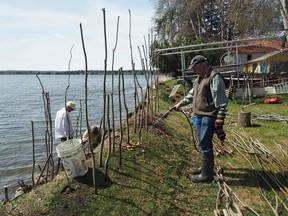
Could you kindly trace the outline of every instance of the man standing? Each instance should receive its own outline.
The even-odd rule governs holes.
[[[75,110],[76,106],[74,102],[72,101],[68,101],[70,102],[67,102],[66,106],[61,109],[56,113],[55,124],[55,139],[60,139],[61,142],[63,142],[67,140],[68,139],[73,139],[73,129],[72,124],[69,113],[74,110]]]
[[[194,82],[193,87],[184,99],[174,106],[176,110],[191,103],[192,103],[193,113],[197,118],[196,125],[197,133],[202,154],[201,167],[193,169],[190,178],[193,182],[212,182],[213,180],[214,160],[213,147],[212,140],[214,131],[222,142],[226,136],[223,130],[224,120],[226,115],[227,109],[226,109],[228,101],[225,92],[225,85],[223,76],[219,73],[214,71],[208,64],[208,61],[206,57],[197,54],[192,60],[188,69],[192,69],[198,76]]]

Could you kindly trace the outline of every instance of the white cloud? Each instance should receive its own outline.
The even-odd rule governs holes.
[[[104,69],[104,59],[105,55],[104,38],[104,29],[102,8],[106,9],[106,19],[108,54],[107,69],[111,70],[112,54],[112,50],[115,46],[117,17],[120,16],[119,36],[117,48],[115,54],[115,61],[114,70],[123,67],[130,70],[131,66],[129,38],[129,16],[128,9],[125,5],[120,8],[111,3],[95,1],[87,1],[88,8],[79,8],[80,12],[61,12],[58,10],[52,11],[41,7],[36,9],[18,8],[14,6],[0,5],[0,27],[4,33],[0,35],[0,70],[14,69],[19,70],[67,70],[70,56],[70,48],[75,44],[71,66],[71,70],[84,69],[84,56],[82,48],[80,30],[79,24],[82,23],[85,44],[88,60],[88,69]],[[136,68],[140,68],[140,64],[137,46],[142,46],[144,43],[144,36],[148,36],[153,12],[152,7],[147,9],[141,8],[131,8],[132,29],[133,57],[136,64]]]

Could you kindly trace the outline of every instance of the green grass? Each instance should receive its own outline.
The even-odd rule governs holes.
[[[83,178],[71,180],[72,191],[61,192],[67,185],[67,181],[63,171],[55,179],[10,203],[0,207],[0,215],[130,215],[212,215],[216,205],[215,201],[219,188],[218,183],[206,184],[195,184],[190,181],[189,176],[192,168],[199,165],[200,155],[196,150],[191,139],[191,131],[187,120],[181,112],[173,111],[158,124],[147,132],[143,132],[142,136],[141,145],[131,151],[123,150],[122,167],[119,166],[118,148],[115,155],[111,158],[109,168],[109,178],[105,179],[105,168],[97,166],[96,177],[97,195],[94,192],[91,161],[89,161],[89,171]],[[241,200],[262,215],[272,215],[272,211],[261,196],[254,170],[249,165],[241,155],[234,151],[233,156],[226,155],[215,158],[215,162],[223,167],[225,180]],[[252,127],[240,129],[237,125],[237,115],[242,108],[241,103],[235,103],[230,101],[228,109],[230,114],[226,117],[225,127],[228,139],[233,139],[231,131],[243,132],[249,137],[260,140],[272,151],[277,152],[274,141],[288,143],[286,124],[277,122],[265,121],[251,119]],[[176,81],[169,81],[161,85],[161,90],[160,112],[156,115],[159,117],[181,98],[181,91],[172,99],[167,98]],[[260,99],[254,105],[244,109],[252,113],[261,111],[277,113],[286,115],[288,99],[284,94],[282,104],[262,104]],[[265,184],[261,183],[263,189],[273,201],[274,197],[271,191]],[[137,135],[131,135],[132,142],[137,142]],[[280,215],[284,215],[285,210],[279,209]],[[252,215],[247,210],[244,215]],[[221,208],[226,207],[222,203]],[[230,147],[229,143],[224,143]]]
[[[272,146],[272,142],[277,140],[282,141],[288,143],[287,128],[287,123],[276,122],[276,121],[259,120],[255,119],[256,115],[263,114],[267,115],[272,114],[277,114],[288,118],[287,112],[288,108],[288,94],[284,94],[282,95],[277,95],[282,98],[282,103],[278,104],[264,104],[263,102],[265,98],[259,98],[252,101],[255,105],[248,106],[247,108],[244,108],[244,111],[251,112],[251,127],[244,128],[244,130],[249,136],[254,137]],[[238,118],[238,113],[242,110],[242,106],[240,102],[234,102],[230,101],[228,108],[228,115],[226,119],[228,121],[229,127],[235,128],[239,130],[236,125]]]

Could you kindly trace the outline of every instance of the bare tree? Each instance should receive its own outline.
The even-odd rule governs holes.
[[[282,12],[287,15],[287,0],[280,0],[276,1],[266,0],[217,0],[213,1],[209,0],[155,0],[155,13],[153,18],[155,30],[157,34],[157,39],[161,41],[167,41],[172,43],[176,41],[180,41],[182,42],[187,40],[189,44],[192,40],[200,39],[210,41],[219,40],[236,37],[244,37],[258,35],[276,31],[282,28],[281,18],[278,4],[281,2],[282,8]]]
[[[286,32],[288,31],[288,0],[278,0],[280,6],[282,18],[283,20],[283,25]],[[286,41],[288,41],[288,34],[286,34]]]

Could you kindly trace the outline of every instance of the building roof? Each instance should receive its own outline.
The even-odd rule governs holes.
[[[239,44],[244,45],[250,45],[252,46],[239,47],[238,50],[239,53],[246,53],[250,54],[257,53],[269,53],[283,49],[282,44],[282,40],[279,38],[274,38],[272,39],[266,39],[252,40],[244,41]],[[285,48],[288,48],[287,43],[285,44]]]

